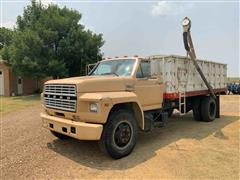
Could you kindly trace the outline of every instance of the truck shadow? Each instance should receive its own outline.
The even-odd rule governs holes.
[[[119,160],[115,160],[106,155],[103,154],[98,147],[98,143],[89,141],[82,141],[71,139],[64,141],[57,139],[51,142],[47,143],[47,147],[52,150],[84,166],[85,166],[101,170],[109,170],[107,169],[122,170],[132,168],[150,159],[155,156],[157,151],[166,146],[179,140],[184,139],[191,139],[200,140],[209,136],[210,135],[223,140],[227,140],[229,138],[221,131],[224,127],[240,119],[240,117],[236,116],[221,116],[221,118],[214,121],[210,123],[194,121],[191,114],[188,114],[183,117],[179,117],[176,115],[172,118],[169,119],[169,121],[164,128],[156,129],[148,133],[140,132],[136,147],[130,155]]]

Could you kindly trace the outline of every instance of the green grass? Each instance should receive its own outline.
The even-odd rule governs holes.
[[[23,108],[29,107],[36,104],[40,102],[40,95],[32,95],[28,96],[22,96],[8,97],[0,96],[0,113],[6,114],[7,113],[11,112],[16,111]]]

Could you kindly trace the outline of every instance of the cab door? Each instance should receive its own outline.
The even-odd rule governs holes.
[[[135,93],[136,93],[141,104],[144,110],[157,109],[162,107],[163,97],[163,93],[164,87],[163,82],[159,79],[161,78],[153,77],[152,78],[150,66],[150,61],[146,60],[141,60],[139,64],[139,65],[138,69],[136,73],[135,88]]]

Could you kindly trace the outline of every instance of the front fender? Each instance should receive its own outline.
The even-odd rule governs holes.
[[[101,92],[97,93],[85,93],[80,95],[78,99],[79,99],[80,102],[94,102],[98,103],[100,107],[100,111],[97,113],[93,113],[89,112],[88,115],[90,117],[84,117],[82,114],[82,117],[88,121],[93,122],[106,123],[108,116],[113,106],[118,104],[127,103],[135,103],[138,107],[141,114],[137,117],[141,118],[139,120],[141,123],[143,127],[140,128],[143,128],[144,126],[144,120],[143,111],[135,93],[133,92]]]

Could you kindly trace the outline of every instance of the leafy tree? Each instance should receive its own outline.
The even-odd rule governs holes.
[[[6,27],[1,27],[0,30],[0,53],[2,56],[3,54],[5,59],[9,59],[10,55],[9,48],[8,48],[12,42],[14,31],[10,29],[4,28]]]
[[[6,45],[10,45],[12,41],[13,33],[14,32],[10,29],[4,28],[6,27],[1,27],[0,30],[0,49],[1,49]]]
[[[36,79],[38,79],[49,76],[58,77],[83,75],[86,64],[95,62],[100,59],[102,55],[100,49],[104,42],[101,34],[97,34],[85,29],[83,25],[79,24],[82,15],[77,11],[65,7],[61,8],[54,4],[49,5],[46,7],[39,3],[33,0],[31,4],[25,8],[22,16],[18,16],[17,19],[16,27],[12,36],[10,43],[5,45],[2,53],[3,57],[6,61],[17,74],[22,75],[30,76]]]

